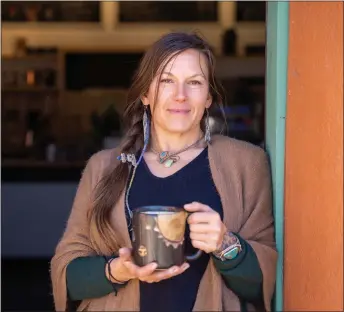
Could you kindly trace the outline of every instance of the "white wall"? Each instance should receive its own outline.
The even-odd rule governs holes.
[[[243,55],[243,47],[247,42],[256,43],[265,43],[265,25],[260,23],[245,24],[235,24],[235,2],[226,2],[219,2],[219,22],[210,25],[205,23],[201,24],[193,23],[191,27],[186,25],[178,24],[167,24],[141,25],[137,26],[131,25],[118,24],[116,16],[117,16],[118,2],[102,2],[101,17],[102,22],[101,25],[80,24],[60,25],[56,24],[20,23],[3,23],[2,32],[2,55],[9,55],[13,54],[15,43],[18,38],[22,37],[26,38],[28,45],[37,46],[56,46],[60,48],[126,48],[141,49],[147,47],[161,35],[172,30],[183,30],[198,29],[207,39],[219,55],[221,50],[221,38],[223,31],[231,27],[235,27],[237,31],[239,39],[238,46],[238,53]]]

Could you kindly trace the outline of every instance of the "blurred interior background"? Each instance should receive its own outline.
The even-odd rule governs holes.
[[[198,30],[210,42],[217,56],[216,76],[221,80],[226,92],[225,110],[228,128],[225,134],[260,145],[264,145],[265,59],[265,27],[266,5],[261,1],[224,2],[204,1],[165,2],[143,1],[104,2],[100,1],[1,1],[2,35],[1,75],[2,179],[2,300],[3,310],[48,310],[53,309],[49,275],[49,263],[70,211],[81,171],[90,155],[102,148],[111,148],[118,144],[123,134],[121,118],[132,76],[145,49],[161,35],[172,30]],[[218,132],[221,127],[220,112],[213,112],[213,131]]]

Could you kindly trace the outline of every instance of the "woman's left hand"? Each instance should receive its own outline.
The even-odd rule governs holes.
[[[190,229],[190,236],[192,243],[193,247],[200,249],[207,253],[210,253],[218,249],[222,242],[223,237],[227,230],[221,219],[219,214],[208,206],[197,202],[194,202],[189,204],[183,205],[185,210],[193,213],[188,217],[188,221]]]

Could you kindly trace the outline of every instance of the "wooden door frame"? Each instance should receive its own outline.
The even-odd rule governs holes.
[[[278,311],[283,311],[283,280],[284,236],[284,181],[285,159],[285,124],[287,100],[287,83],[289,24],[289,1],[271,1],[267,3],[267,7],[266,58],[266,101],[265,118],[266,122],[265,131],[265,137],[266,149],[270,159],[272,175],[274,217],[275,215],[276,241],[279,255],[276,276],[276,282],[275,295],[273,305],[273,310]]]

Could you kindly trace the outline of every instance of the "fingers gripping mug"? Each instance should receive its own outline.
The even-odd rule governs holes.
[[[133,211],[133,254],[134,262],[139,266],[143,266],[155,261],[158,265],[157,269],[167,269],[175,265],[180,266],[186,261],[192,261],[197,259],[202,255],[202,251],[198,250],[194,255],[185,255],[185,246],[184,241],[185,237],[186,221],[189,213],[182,208],[167,206],[146,206],[138,208]]]

